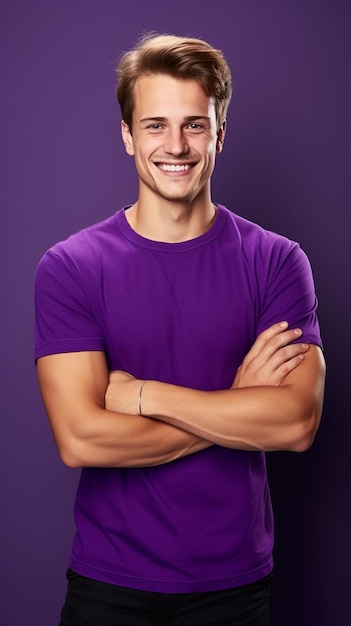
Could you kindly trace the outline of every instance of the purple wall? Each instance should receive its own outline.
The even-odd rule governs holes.
[[[351,512],[349,449],[351,433],[349,389],[350,365],[350,195],[350,4],[344,0],[215,0],[212,10],[201,0],[166,3],[162,0],[130,0],[124,3],[111,0],[3,0],[0,7],[2,92],[1,103],[1,244],[3,285],[2,389],[1,444],[1,577],[0,622],[6,626],[55,626],[65,590],[64,573],[73,530],[72,505],[79,472],[64,468],[58,457],[40,400],[32,358],[33,278],[36,264],[48,246],[78,229],[103,218],[136,197],[135,177],[132,161],[124,155],[119,134],[119,112],[114,99],[114,59],[146,30],[200,36],[224,50],[234,73],[235,91],[224,153],[220,157],[214,180],[214,198],[247,217],[301,242],[312,261],[320,303],[319,311],[328,363],[328,382],[323,422],[312,450],[302,455],[276,453],[268,456],[276,519],[276,576],[274,596],[274,626],[326,626],[343,623],[348,606]]]

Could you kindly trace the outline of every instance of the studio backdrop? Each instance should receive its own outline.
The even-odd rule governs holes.
[[[229,112],[226,142],[213,178],[213,199],[247,218],[298,241],[311,259],[319,301],[319,314],[328,369],[326,397],[322,424],[312,449],[302,454],[284,453],[267,454],[267,458],[276,523],[275,576],[273,595],[273,626],[343,626],[348,611],[351,513],[349,446],[351,435],[350,404],[350,170],[350,3],[340,0],[182,0],[170,4],[160,0],[60,0],[2,0],[0,7],[1,51],[1,266],[2,283],[1,394],[1,488],[0,539],[1,543],[0,622],[5,626],[55,626],[65,593],[65,573],[73,532],[73,499],[80,471],[66,468],[58,456],[40,398],[33,358],[33,283],[36,266],[46,249],[69,234],[106,217],[137,198],[136,177],[132,160],[125,154],[120,135],[120,114],[114,95],[116,80],[114,69],[117,57],[147,31],[201,37],[223,50],[232,70],[235,90]]]

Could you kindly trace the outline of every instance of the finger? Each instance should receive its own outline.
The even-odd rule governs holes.
[[[288,328],[288,322],[279,322],[278,324],[274,324],[259,334],[255,342],[256,346],[261,350],[265,345],[273,346],[276,350],[278,347],[286,345],[292,341],[297,341],[295,340],[303,334],[301,328]]]
[[[265,342],[269,340],[273,337],[279,334],[288,330],[289,326],[288,322],[286,321],[282,321],[277,323],[276,323],[267,328],[258,335],[257,340]]]
[[[309,344],[303,343],[298,343],[285,346],[275,352],[272,356],[270,361],[272,369],[277,369],[286,362],[290,361],[290,360],[299,355],[306,353],[310,348]]]
[[[303,334],[300,328],[287,329],[287,322],[281,322],[270,327],[261,333],[257,338],[247,356],[255,358],[262,353],[263,358],[268,358],[281,348],[289,344],[297,339]]]
[[[302,364],[305,358],[305,353],[299,353],[290,359],[284,362],[277,368],[272,376],[272,384],[276,386],[280,385],[284,380],[288,374],[289,374],[294,370],[300,365]]]
[[[263,345],[269,344],[276,345],[285,345],[290,342],[294,340],[302,334],[302,330],[299,328],[288,328],[288,322],[279,322],[281,323],[275,324],[264,331],[257,337],[256,343]]]

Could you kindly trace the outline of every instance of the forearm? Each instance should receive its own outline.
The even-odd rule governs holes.
[[[254,387],[211,392],[205,392],[149,381],[143,390],[143,414],[187,430],[197,436],[206,438],[214,443],[222,446],[244,450],[292,450],[299,451],[308,448],[311,444],[318,425],[321,411],[321,404],[318,399],[305,401],[295,393],[294,389],[288,386],[280,387]]]
[[[101,467],[143,467],[159,465],[167,463],[202,450],[213,444],[191,433],[168,424],[138,416],[115,413],[101,409],[79,425],[77,420],[71,430],[70,434],[59,447],[63,461],[69,466],[74,467],[88,466]]]

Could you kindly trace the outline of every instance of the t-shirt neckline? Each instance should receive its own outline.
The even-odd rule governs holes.
[[[127,239],[137,245],[150,249],[171,253],[176,253],[188,251],[205,245],[219,236],[224,226],[227,216],[227,209],[222,205],[217,204],[217,210],[215,218],[211,226],[206,232],[195,238],[180,242],[174,243],[155,241],[144,237],[139,234],[132,228],[127,220],[125,213],[126,209],[128,209],[130,205],[125,206],[115,214],[116,219],[121,232]]]

